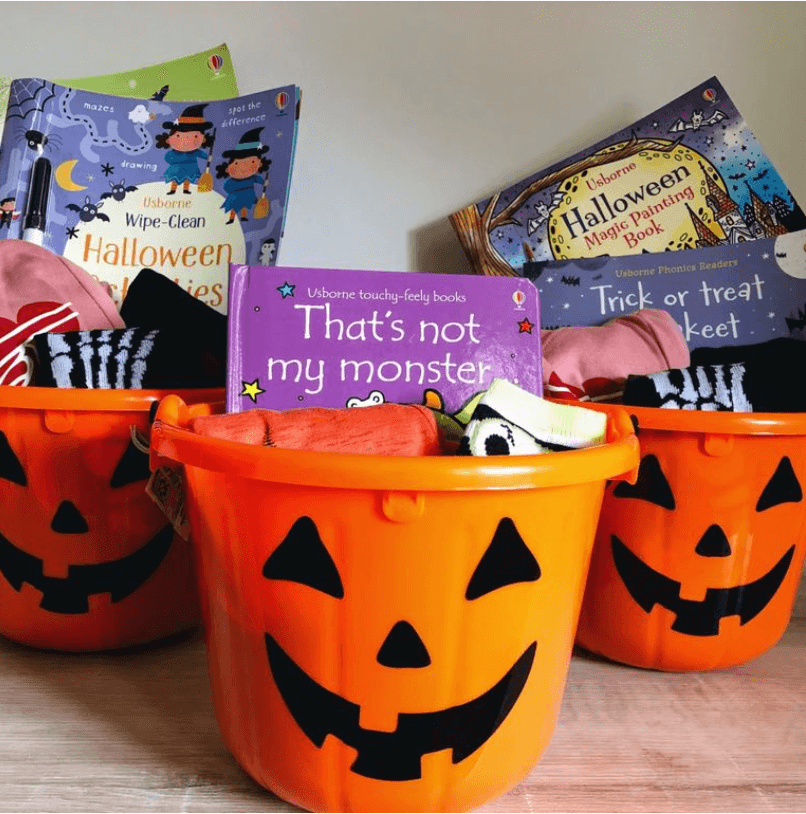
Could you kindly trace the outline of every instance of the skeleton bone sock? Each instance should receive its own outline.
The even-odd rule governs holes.
[[[32,339],[37,361],[36,382],[38,386],[65,388],[107,389],[174,389],[223,387],[225,379],[225,360],[212,355],[184,333],[174,330],[139,328],[126,328],[111,330],[74,331],[62,333],[39,334]]]
[[[791,380],[794,368],[791,359],[779,356],[766,358],[762,356],[743,363],[706,365],[670,370],[646,376],[632,376],[628,378],[623,397],[625,405],[708,411],[758,412],[806,412],[806,398],[798,387],[780,384]],[[799,344],[806,344],[795,340]]]
[[[479,456],[539,454],[577,449],[605,443],[607,415],[586,408],[550,402],[528,392],[502,379],[495,379],[474,411],[459,445],[458,454]]]

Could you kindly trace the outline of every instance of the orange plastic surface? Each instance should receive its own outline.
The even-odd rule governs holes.
[[[599,405],[609,415],[627,408],[638,422],[642,464],[638,490],[611,484],[606,489],[577,636],[578,643],[593,652],[627,664],[663,670],[696,671],[730,667],[760,656],[777,642],[789,622],[806,550],[806,416],[798,414],[713,413]]]
[[[398,458],[310,453],[248,446],[194,435],[185,429],[191,412],[176,396],[162,400],[152,432],[152,467],[172,460],[184,463],[191,534],[197,552],[210,675],[218,724],[229,750],[251,776],[283,798],[305,808],[324,811],[451,811],[472,809],[514,786],[529,772],[549,743],[559,711],[605,479],[634,477],[639,451],[626,412],[610,416],[608,444],[581,452],[512,458]],[[479,573],[503,575],[504,585],[479,589]],[[402,661],[394,636],[408,638],[411,661]]]
[[[165,517],[145,491],[148,474],[147,456],[131,448],[130,426],[148,436],[150,407],[168,391],[65,390],[28,387],[0,387],[0,635],[37,648],[78,651],[116,648],[154,640],[180,631],[198,623],[199,609],[190,544],[173,534]],[[222,399],[223,390],[183,391],[187,401]],[[125,455],[130,466],[120,464]]]

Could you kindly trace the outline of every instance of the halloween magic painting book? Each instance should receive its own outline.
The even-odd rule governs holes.
[[[475,273],[495,276],[521,274],[524,262],[628,255],[734,244],[806,228],[805,215],[717,78],[713,77],[682,96],[599,143],[449,216]]]
[[[160,91],[145,100],[87,92],[37,79],[14,79],[9,92],[21,115],[7,116],[0,149],[0,238],[30,238],[23,230],[34,225],[39,231],[38,243],[78,264],[100,280],[110,284],[115,300],[120,304],[132,279],[144,266],[157,270],[221,313],[226,313],[229,263],[250,262],[273,266],[280,249],[294,156],[300,96],[298,87],[291,85],[230,99],[200,102],[172,101]],[[37,218],[28,218],[32,203],[42,208]]]

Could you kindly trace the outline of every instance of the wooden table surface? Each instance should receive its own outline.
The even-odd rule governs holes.
[[[486,805],[484,811],[806,811],[806,619],[793,620],[783,640],[773,650],[748,665],[717,673],[665,674],[628,668],[578,653],[573,656],[558,727],[546,755],[520,787]],[[63,655],[38,652],[0,640],[0,811],[228,812],[296,810],[253,783],[228,754],[219,737],[211,706],[202,636],[198,632],[158,647],[111,655]]]

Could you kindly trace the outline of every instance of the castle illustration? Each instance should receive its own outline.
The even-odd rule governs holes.
[[[720,187],[706,170],[703,164],[698,162],[708,184],[707,204],[712,209],[714,219],[721,227],[726,238],[719,238],[710,227],[701,220],[688,204],[686,205],[698,237],[696,244],[697,248],[734,244],[759,238],[777,236],[791,231],[784,223],[792,211],[778,194],[774,196],[772,202],[764,202],[746,181],[750,199],[741,214],[738,204]]]

